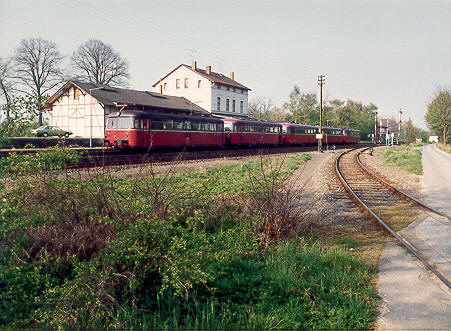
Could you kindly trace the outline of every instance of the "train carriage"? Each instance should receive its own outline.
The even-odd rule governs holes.
[[[332,145],[343,144],[345,143],[345,133],[344,129],[341,128],[323,127],[323,136],[322,140],[323,144],[328,144]]]
[[[136,110],[127,110],[108,115],[105,136],[105,145],[110,146],[140,148],[167,148],[204,147],[221,148],[225,146],[233,147],[248,146],[308,145],[317,144],[316,135],[319,131],[319,127],[315,126],[290,123],[279,123],[229,118],[223,119],[207,116],[193,116],[187,115],[154,113]],[[323,144],[331,145],[349,143],[358,143],[360,139],[360,130],[323,127]]]
[[[288,123],[282,123],[282,140],[283,144],[290,145],[310,145],[316,143],[316,135],[318,132],[318,127],[314,126],[300,124]]]
[[[344,129],[345,135],[345,143],[349,144],[356,143],[360,142],[361,137],[360,136],[360,131],[355,129]]]
[[[105,144],[111,146],[141,148],[195,147],[199,146],[212,147],[223,147],[224,143],[223,122],[219,119],[210,117],[190,116],[186,116],[171,114],[161,114],[138,111],[127,110],[119,113],[110,114],[107,119],[107,126],[105,138]]]
[[[281,131],[282,127],[279,123],[255,121],[251,120],[245,120],[228,118],[221,120],[224,122],[225,138],[226,146],[250,146],[279,145],[281,142]]]

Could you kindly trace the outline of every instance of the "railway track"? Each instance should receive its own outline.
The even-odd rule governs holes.
[[[316,146],[293,146],[288,147],[282,146],[283,147],[250,148],[228,149],[214,150],[210,149],[174,150],[166,150],[147,152],[141,152],[134,150],[123,151],[119,150],[103,149],[77,149],[82,155],[82,159],[76,164],[71,164],[67,166],[70,168],[88,168],[108,166],[115,166],[136,165],[150,163],[156,163],[182,161],[203,160],[253,156],[262,154],[264,155],[285,154],[303,152],[312,152],[317,150]],[[45,151],[45,149],[23,149],[21,150],[0,150],[0,158],[6,157],[12,153],[31,154],[41,151]],[[332,149],[343,149],[358,146],[368,146],[368,144],[362,143],[361,144],[329,146]]]
[[[413,204],[438,214],[451,220],[449,216],[433,208],[404,192],[394,187],[384,180],[367,169],[362,163],[359,158],[360,154],[368,148],[355,149],[341,153],[337,158],[335,164],[335,172],[340,181],[351,198],[362,210],[377,222],[394,237],[416,257],[430,270],[447,286],[451,289],[451,280],[444,274],[416,248],[398,233],[394,227],[397,224],[389,224],[394,222],[384,212],[389,205],[391,211],[394,209],[405,211],[411,209]]]

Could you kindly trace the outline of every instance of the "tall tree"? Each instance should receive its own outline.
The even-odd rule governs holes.
[[[289,101],[283,104],[283,110],[287,112],[291,121],[298,123],[315,125],[319,125],[319,108],[316,93],[301,93],[300,89],[296,84],[293,89],[289,95]]]
[[[115,52],[111,46],[104,43],[101,40],[91,39],[79,46],[79,47],[73,54],[71,58],[71,63],[75,71],[77,79],[82,79],[90,82],[91,83],[104,84],[108,85],[113,84],[121,86],[127,85],[130,77],[128,70],[129,66],[127,60],[122,58],[119,53]]]
[[[417,135],[417,131],[420,130],[414,126],[412,121],[409,117],[409,120],[403,123],[402,128],[403,129],[402,136],[403,140],[408,144],[415,143]]]
[[[4,59],[0,56],[0,97],[6,101],[5,111],[6,115],[6,120],[8,121],[10,117],[10,110],[9,106],[11,103],[12,96],[14,84],[13,77],[13,73],[12,60],[9,58]]]
[[[275,106],[274,108],[273,106],[269,112],[269,120],[275,122],[283,122],[287,120],[287,115],[285,111],[282,108],[278,107]]]
[[[249,117],[261,120],[269,120],[270,118],[270,111],[273,107],[272,100],[269,98],[260,96],[255,98],[249,103],[248,110],[248,115]]]
[[[378,108],[374,104],[364,105],[360,102],[350,100],[343,102],[337,99],[333,99],[324,107],[323,116],[323,123],[329,126],[360,129],[362,138],[366,139],[371,132],[374,125],[373,120],[373,111]]]
[[[21,91],[29,95],[35,95],[41,106],[38,112],[39,124],[42,125],[43,102],[46,93],[52,89],[62,81],[62,74],[60,69],[60,65],[63,58],[58,49],[55,43],[39,38],[31,38],[29,39],[23,39],[15,50],[13,59],[15,68],[15,76],[25,89]]]
[[[15,136],[25,136],[30,133],[29,129],[31,128],[35,119],[38,114],[38,110],[41,106],[41,102],[35,94],[24,96],[20,95],[11,97],[9,104],[3,105],[3,109],[8,112],[10,117],[5,121],[0,124],[0,143],[3,138]]]
[[[451,90],[448,88],[439,88],[435,94],[433,101],[428,105],[427,111],[425,115],[425,119],[427,126],[440,136],[440,140],[444,143],[448,143],[451,124]]]

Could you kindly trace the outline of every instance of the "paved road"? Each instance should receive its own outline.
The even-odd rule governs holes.
[[[424,173],[423,178],[423,182],[425,197],[425,201],[429,203],[434,207],[436,207],[443,212],[451,216],[451,155],[440,150],[434,145],[427,145],[422,148],[423,156],[422,160]]]
[[[378,328],[385,329],[451,329],[451,290],[442,283],[417,260],[404,249],[393,243],[389,243],[383,251],[380,263],[378,287],[380,296],[385,300],[377,324]],[[400,233],[416,247],[446,275],[451,281],[451,221],[431,213],[425,213]],[[446,214],[451,215],[451,156],[439,150],[435,146],[429,145],[422,148],[424,173],[423,178],[423,186],[424,200]]]

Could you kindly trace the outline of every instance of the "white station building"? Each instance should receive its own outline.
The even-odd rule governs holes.
[[[235,81],[234,72],[231,72],[229,76],[211,71],[211,66],[206,66],[205,70],[197,67],[197,62],[193,61],[192,65],[181,64],[154,84],[155,92],[166,95],[183,97],[213,114],[229,117],[231,116],[244,117],[248,117],[248,96],[249,88]]]
[[[51,116],[52,125],[74,133],[71,137],[96,138],[104,138],[105,130],[106,118],[108,114],[124,110],[140,110],[159,113],[173,113],[189,115],[190,114],[201,116],[211,116],[211,114],[194,103],[183,97],[170,96],[166,96],[153,92],[118,88],[100,84],[78,82],[76,81],[67,81],[47,102],[49,107],[48,111]]]

